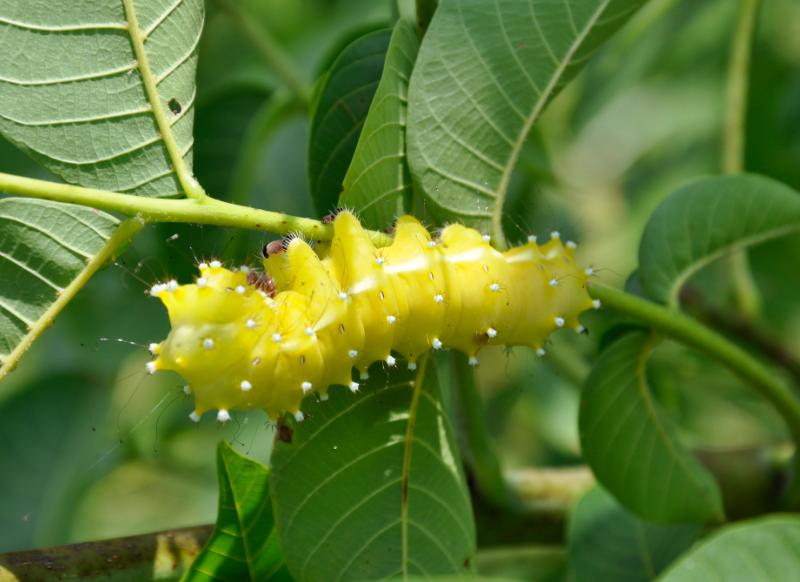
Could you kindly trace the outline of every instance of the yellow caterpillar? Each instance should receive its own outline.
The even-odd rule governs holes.
[[[329,385],[341,384],[356,392],[360,385],[351,378],[354,367],[366,378],[369,365],[377,361],[396,366],[394,352],[404,357],[413,370],[419,357],[431,349],[454,348],[467,354],[475,366],[479,350],[486,344],[527,345],[543,354],[543,341],[554,330],[563,326],[579,330],[578,314],[600,302],[593,302],[586,291],[586,279],[592,272],[576,266],[573,243],[562,244],[557,232],[541,247],[532,236],[527,244],[500,253],[490,245],[489,237],[456,223],[443,229],[437,240],[413,217],[405,215],[398,220],[392,245],[376,249],[356,218],[346,210],[335,217],[333,241],[314,250],[299,237],[288,241],[285,251],[265,257],[264,265],[276,288],[273,297],[251,281],[246,268],[236,271],[227,270],[217,261],[200,265],[200,275],[193,284],[179,285],[174,281],[154,286],[150,292],[166,305],[172,329],[162,344],[151,344],[150,351],[157,357],[147,364],[147,371],[172,370],[183,376],[195,398],[194,421],[208,409],[217,409],[219,421],[227,421],[231,410],[263,408],[272,419],[287,411],[301,421],[300,402],[312,390],[325,399]]]

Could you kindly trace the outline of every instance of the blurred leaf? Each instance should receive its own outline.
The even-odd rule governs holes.
[[[476,563],[479,574],[495,581],[500,576],[521,580],[535,580],[539,582],[554,582],[564,580],[566,571],[567,561],[566,552],[562,546],[552,545],[541,545],[529,546],[513,545],[486,548],[479,551],[476,557]]]
[[[104,418],[108,395],[90,376],[73,374],[44,377],[21,393],[4,402],[0,411],[0,465],[4,474],[0,481],[0,551],[6,551],[60,544],[66,541],[77,499],[103,466],[99,463],[89,464],[97,453],[98,440],[93,427]]]
[[[699,180],[674,192],[654,212],[644,231],[639,252],[639,276],[644,290],[654,299],[676,305],[681,287],[693,273],[729,252],[800,230],[800,194],[783,184],[762,176],[744,174],[735,176],[710,177]]]
[[[183,577],[184,581],[224,580],[243,581],[291,580],[285,567],[278,540],[274,530],[274,520],[269,489],[269,469],[263,465],[236,453],[224,439],[218,446],[218,470],[220,494],[218,515],[215,530],[204,548]]]
[[[723,512],[720,491],[712,476],[679,442],[673,426],[659,411],[647,385],[646,363],[653,346],[646,333],[632,332],[622,337],[605,350],[594,366],[583,390],[579,418],[579,427],[583,456],[603,486],[628,509],[645,519],[658,522],[702,522],[722,518]]]
[[[531,127],[554,95],[576,74],[597,48],[647,0],[578,0],[555,3],[548,0],[496,0],[490,11],[483,0],[442,0],[423,41],[410,89],[408,152],[412,175],[425,192],[428,211],[440,222],[455,219],[486,230],[500,231],[502,207],[513,169]]]
[[[7,0],[0,6],[0,53],[14,56],[0,61],[0,132],[69,183],[152,196],[178,195],[182,191],[153,107],[163,110],[180,154],[189,164],[191,159],[193,106],[195,96],[194,77],[198,45],[203,23],[203,0],[186,0],[171,6],[160,0],[136,0],[137,23],[143,39],[146,62],[139,62],[133,48],[130,18],[121,2],[94,2],[89,10],[83,3],[53,3],[47,0]],[[158,99],[155,104],[147,98],[146,80],[156,87]]]
[[[660,579],[664,582],[706,581],[712,579],[727,581],[767,582],[794,579],[800,571],[800,517],[787,515],[775,515],[743,522],[720,529],[680,560]]]
[[[389,226],[395,217],[402,214],[408,208],[411,197],[411,182],[405,157],[406,112],[407,106],[408,83],[414,63],[419,44],[414,26],[406,20],[398,20],[392,34],[380,82],[367,115],[353,158],[343,182],[344,190],[339,199],[339,205],[356,209],[363,224],[370,228],[380,229]]]
[[[385,29],[366,34],[353,42],[344,49],[315,90],[312,107],[308,158],[310,191],[315,205],[320,214],[325,214],[336,206],[342,187],[342,183],[355,150],[364,121],[380,80],[392,30]]]
[[[586,493],[572,510],[568,528],[570,559],[575,581],[613,580],[619,582],[635,582],[653,580],[678,556],[690,547],[700,531],[696,525],[658,525],[644,522],[624,509],[602,488],[596,487]]]
[[[443,411],[433,363],[429,361],[415,373],[397,369],[387,373],[376,365],[365,388],[357,395],[335,386],[328,402],[305,401],[306,421],[281,428],[273,453],[271,485],[281,542],[289,570],[297,580],[361,580],[406,575],[467,574],[475,549],[475,534],[470,501],[449,420]]]
[[[22,343],[30,333],[39,334],[41,330],[31,331],[76,277],[87,268],[96,254],[102,250],[119,223],[113,216],[88,208],[40,200],[16,198],[1,198],[0,203],[0,366],[8,359],[10,367],[14,366],[20,354],[14,349],[23,350]],[[11,370],[7,368],[0,368],[0,379]]]

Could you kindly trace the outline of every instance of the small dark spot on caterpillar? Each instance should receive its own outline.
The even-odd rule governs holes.
[[[173,97],[169,100],[168,105],[172,113],[176,115],[180,114],[182,110],[182,107],[180,103],[177,99]]]
[[[278,441],[286,443],[291,444],[293,435],[293,431],[290,427],[286,425],[284,416],[278,419],[276,437]]]
[[[346,333],[345,332],[345,327],[343,323],[342,322],[339,326],[339,332],[342,334]]]
[[[305,355],[301,355],[299,359],[301,365],[305,365],[306,361],[306,359]]]

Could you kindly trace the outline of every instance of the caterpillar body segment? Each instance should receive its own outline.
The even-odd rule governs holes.
[[[414,218],[408,215],[397,220],[393,244],[376,249],[356,218],[349,212],[339,212],[334,220],[334,238],[315,250],[299,237],[288,241],[284,252],[268,255],[263,262],[276,291],[272,296],[249,282],[247,270],[231,271],[216,262],[200,265],[200,275],[192,285],[161,284],[150,291],[166,305],[172,329],[163,343],[153,345],[154,360],[148,364],[148,371],[173,370],[185,377],[195,398],[194,419],[209,409],[219,409],[218,418],[229,418],[230,410],[263,408],[272,419],[287,411],[300,418],[300,401],[311,390],[325,398],[329,385],[341,384],[356,392],[359,384],[351,378],[353,367],[365,378],[370,364],[380,360],[393,367],[398,353],[414,368],[419,357],[431,349],[454,348],[467,354],[473,364],[484,344],[525,345],[541,351],[545,338],[558,327],[579,328],[578,315],[594,305],[586,290],[587,273],[577,267],[573,245],[563,245],[557,236],[540,246],[534,240],[502,253],[491,246],[486,236],[456,223],[445,228],[437,240]]]

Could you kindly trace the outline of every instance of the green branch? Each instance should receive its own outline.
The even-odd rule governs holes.
[[[0,173],[0,190],[9,194],[38,198],[82,205],[139,218],[149,222],[171,222],[203,224],[256,230],[282,234],[298,233],[311,240],[330,240],[333,234],[332,227],[317,220],[305,218],[233,204],[207,197],[201,200],[193,199],[169,199],[151,198],[46,181]],[[390,236],[382,232],[368,231],[371,239],[378,246],[388,245],[392,240]]]
[[[703,353],[725,366],[760,392],[775,408],[785,421],[795,444],[795,475],[788,494],[787,503],[796,508],[800,502],[800,430],[800,402],[793,392],[791,386],[776,372],[768,368],[737,345],[687,316],[681,313],[628,293],[597,283],[590,284],[589,291],[592,297],[601,300],[604,306],[634,317],[650,326],[655,330]]]
[[[296,99],[308,107],[311,100],[309,85],[297,74],[295,65],[281,46],[273,37],[268,29],[258,26],[252,16],[247,15],[241,5],[240,0],[217,0],[217,4],[228,13],[250,42],[256,48],[263,59],[271,68],[276,75],[283,80],[288,89],[292,92]]]
[[[750,64],[755,25],[760,0],[741,0],[738,20],[732,43],[726,92],[725,120],[723,129],[722,152],[722,169],[725,174],[739,174],[744,168],[747,102]],[[740,310],[749,317],[754,318],[759,314],[761,302],[760,295],[749,267],[747,251],[740,251],[730,257],[729,262],[736,300]]]
[[[510,502],[509,490],[503,476],[501,467],[487,428],[486,417],[481,398],[474,378],[474,368],[468,365],[467,358],[463,353],[453,353],[451,357],[453,376],[458,389],[459,400],[463,414],[466,427],[466,433],[473,462],[473,468],[479,489],[485,498],[495,506],[500,508],[507,507]]]

